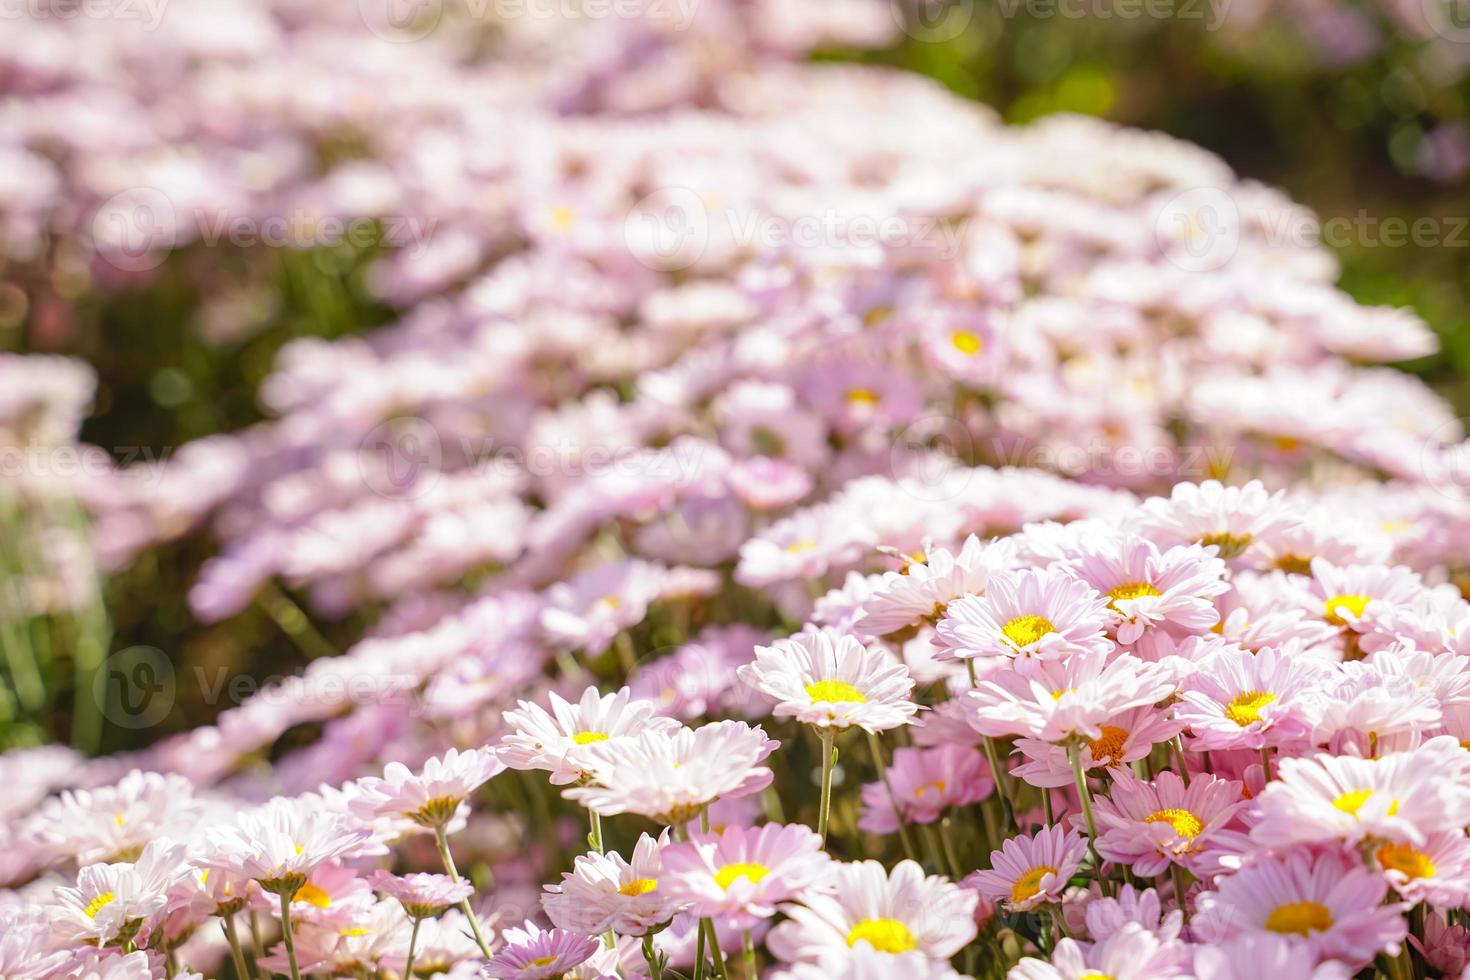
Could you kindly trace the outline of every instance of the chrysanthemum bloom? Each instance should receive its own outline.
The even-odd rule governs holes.
[[[1440,728],[1444,714],[1432,690],[1417,683],[1415,679],[1402,673],[1390,673],[1373,664],[1350,660],[1341,664],[1322,681],[1314,699],[1315,722],[1310,737],[1312,744],[1326,746],[1334,752],[1343,754],[1374,755],[1403,737],[1414,740]]]
[[[1196,945],[1193,949],[1194,976],[1201,980],[1259,980],[1263,977],[1297,978],[1301,980],[1349,980],[1355,971],[1348,965],[1335,960],[1320,961],[1320,955],[1311,944],[1300,941],[1294,936],[1269,933],[1249,933],[1221,944],[1212,943]]]
[[[980,750],[962,745],[946,745],[928,749],[902,747],[895,750],[886,785],[881,781],[862,786],[863,813],[859,821],[860,828],[871,833],[890,834],[898,830],[898,810],[906,824],[926,824],[936,822],[947,809],[976,802],[989,796],[995,786]]]
[[[767,937],[767,949],[784,962],[820,962],[825,953],[866,944],[882,954],[901,954],[916,950],[935,960],[949,959],[978,934],[973,918],[977,895],[936,875],[927,877],[917,862],[901,860],[889,874],[877,860],[833,865],[831,875],[821,890],[808,889],[797,904],[782,906],[788,918],[776,926]]]
[[[1373,603],[1410,606],[1424,595],[1426,589],[1418,575],[1409,569],[1401,566],[1371,565],[1337,566],[1325,559],[1318,558],[1311,561],[1311,579],[1301,580],[1302,604],[1304,610],[1345,631],[1362,632],[1368,628],[1367,616]]]
[[[579,649],[594,657],[605,651],[620,632],[640,622],[647,612],[648,604],[657,598],[664,573],[659,566],[640,561],[626,561],[603,565],[580,573],[569,581],[554,584],[547,592],[548,604],[542,614],[542,624],[549,638],[555,643],[570,649]]]
[[[549,692],[550,712],[531,702],[520,701],[516,710],[504,712],[504,723],[514,730],[503,737],[496,752],[500,760],[512,769],[549,771],[552,785],[567,785],[589,776],[588,751],[591,747],[648,733],[671,732],[680,728],[677,720],[656,716],[657,705],[650,701],[633,700],[628,687],[604,696],[593,685],[584,691],[578,703],[572,704],[553,692]]]
[[[1130,645],[1148,630],[1166,626],[1185,633],[1201,632],[1215,625],[1220,617],[1212,599],[1228,591],[1225,563],[1198,545],[1175,547],[1162,551],[1152,542],[1138,537],[1098,537],[1085,539],[1069,565],[1077,576],[1106,598],[1109,610],[1113,613],[1118,643]]]
[[[1470,931],[1463,926],[1449,924],[1445,916],[1432,913],[1425,917],[1423,939],[1410,934],[1409,942],[1424,958],[1429,967],[1447,977],[1460,977],[1470,965]]]
[[[1448,736],[1414,751],[1394,753],[1375,760],[1320,754],[1313,758],[1285,758],[1280,760],[1276,779],[1266,786],[1256,802],[1257,818],[1251,832],[1252,839],[1263,846],[1279,848],[1298,843],[1333,841],[1354,844],[1366,838],[1422,845],[1431,834],[1462,828],[1470,819],[1470,794],[1454,776],[1456,769],[1442,755],[1446,748],[1463,754]]]
[[[878,732],[906,724],[919,708],[909,699],[914,683],[906,667],[883,650],[868,647],[853,637],[824,630],[808,630],[765,647],[756,647],[754,662],[738,668],[739,680],[773,700],[775,717],[790,717],[819,728],[860,727],[869,732]]]
[[[855,627],[866,635],[883,636],[926,622],[933,622],[943,615],[950,602],[963,596],[983,594],[991,574],[1011,566],[1015,560],[1015,548],[1007,539],[987,543],[971,534],[957,552],[933,547],[901,572],[888,572],[863,604],[863,615]]]
[[[1040,830],[1034,835],[1018,835],[1003,842],[1000,850],[990,852],[991,868],[970,874],[966,881],[985,895],[1002,900],[1013,911],[1026,911],[1046,902],[1058,902],[1071,876],[1077,872],[1087,852],[1087,840],[1078,833],[1058,825]]]
[[[470,898],[474,892],[474,885],[467,881],[455,881],[446,875],[425,873],[412,873],[400,876],[378,868],[368,879],[373,889],[397,901],[411,919],[421,919],[439,915],[448,908]]]
[[[1113,647],[1105,632],[1109,622],[1108,600],[1085,583],[1061,570],[1028,569],[1017,572],[1001,572],[991,576],[984,596],[966,596],[951,602],[937,625],[937,644],[962,659],[993,656],[1054,660],[1083,652],[1106,652]]]
[[[187,834],[203,807],[194,797],[192,783],[182,776],[133,770],[112,786],[90,789],[68,790],[41,805],[32,822],[32,833],[58,858],[71,858],[79,865],[110,861],[128,861],[136,857],[148,842],[167,833],[179,838]]]
[[[1196,867],[1193,857],[1203,850],[1224,845],[1236,850],[1249,849],[1244,834],[1223,830],[1244,804],[1240,783],[1198,773],[1186,788],[1178,774],[1165,770],[1151,783],[1141,781],[1126,770],[1118,770],[1107,795],[1094,800],[1094,811],[1099,833],[1096,848],[1103,858],[1132,866],[1134,873],[1148,878],[1160,874],[1173,862],[1191,870]]]
[[[732,827],[719,834],[697,835],[688,841],[672,845],[664,853],[663,883],[672,897],[691,904],[691,915],[718,918],[743,930],[775,914],[778,904],[825,880],[831,863],[818,835],[802,825],[768,824],[758,829]]]
[[[1257,749],[1304,739],[1313,726],[1313,693],[1330,671],[1321,661],[1290,655],[1296,651],[1266,649],[1254,654],[1224,648],[1199,665],[1199,669],[1183,682],[1174,717],[1186,724],[1199,747],[1206,750],[1237,749]]]
[[[1268,493],[1261,481],[1252,481],[1242,486],[1225,486],[1211,479],[1200,484],[1181,483],[1174,487],[1169,498],[1150,498],[1144,502],[1141,513],[1134,521],[1135,530],[1162,546],[1197,544],[1215,547],[1220,557],[1228,561],[1243,557],[1254,544],[1271,545],[1301,522],[1301,518],[1282,492]]]
[[[918,951],[899,954],[883,953],[864,943],[845,948],[832,948],[824,952],[819,961],[787,964],[768,973],[769,980],[829,980],[835,976],[848,980],[892,980],[895,976],[907,980],[964,980],[948,961],[932,959]]]
[[[669,921],[688,904],[670,892],[666,885],[662,862],[668,846],[668,835],[667,830],[657,838],[642,834],[629,861],[614,852],[585,854],[576,857],[572,872],[562,874],[560,884],[545,885],[542,905],[553,924],[559,928],[596,935],[610,930],[620,935],[641,936]]]
[[[1030,957],[1023,959],[1007,973],[1007,980],[1093,980],[1104,977],[1110,980],[1193,980],[1194,974],[1189,968],[1189,948],[1177,941],[1163,941],[1143,927],[1130,923],[1113,935],[1087,949],[1069,937],[1061,939],[1052,953],[1050,962]]]
[[[1371,856],[1390,885],[1399,895],[1412,904],[1422,901],[1443,909],[1459,907],[1470,892],[1470,839],[1457,829],[1432,834],[1421,844],[1382,842],[1373,847]]]
[[[595,783],[566,790],[563,795],[604,816],[630,812],[656,818],[668,825],[686,822],[698,813],[701,808],[718,798],[738,797],[758,792],[771,783],[773,772],[761,764],[780,743],[767,738],[763,729],[734,721],[720,721],[692,729],[680,727],[672,733],[649,731],[635,738],[611,740],[589,746],[586,758]]]
[[[1084,919],[1087,934],[1094,940],[1103,940],[1119,932],[1130,924],[1137,924],[1164,941],[1178,939],[1182,929],[1182,911],[1175,909],[1165,914],[1157,890],[1150,888],[1138,891],[1131,885],[1125,884],[1119,889],[1116,898],[1098,896],[1085,906]]]
[[[503,946],[483,968],[483,976],[497,980],[549,980],[560,977],[589,959],[599,949],[599,941],[591,937],[562,929],[542,930],[529,920],[519,928],[506,928],[501,935]]]
[[[146,846],[135,863],[90,864],[79,870],[75,885],[56,888],[47,915],[54,941],[60,944],[101,946],[129,942],[142,931],[146,935],[148,923],[166,909],[170,889],[190,871],[184,861],[184,846],[162,837]]]
[[[1080,762],[1085,772],[1097,773],[1107,769],[1119,769],[1148,756],[1155,745],[1173,738],[1184,728],[1184,724],[1170,717],[1167,711],[1150,706],[1130,709],[1099,724],[1100,735],[1086,739],[1080,748]],[[1074,775],[1066,748],[1055,743],[1031,738],[1019,738],[1015,746],[1028,760],[1011,771],[1030,785],[1038,787],[1056,787],[1073,785]]]
[[[358,794],[349,804],[352,813],[367,823],[383,817],[405,817],[426,830],[450,827],[452,823],[462,823],[468,812],[467,798],[483,784],[506,768],[493,750],[486,748],[463,751],[451,748],[442,758],[430,758],[417,775],[399,762],[389,762],[382,778],[364,778],[357,782]]]
[[[399,902],[383,900],[370,903],[351,923],[344,926],[325,926],[305,922],[293,926],[296,968],[301,972],[337,976],[355,976],[376,971],[382,962],[406,949],[410,938],[411,924]],[[262,968],[289,976],[292,972],[290,949],[282,943],[260,960]]]
[[[365,829],[351,826],[338,815],[309,808],[291,799],[279,798],[255,810],[240,813],[233,825],[213,826],[206,829],[207,852],[197,860],[201,866],[221,869],[256,881],[268,891],[285,896],[293,895],[306,881],[310,873],[323,863],[352,853],[370,839],[371,833]]]
[[[1129,709],[1155,704],[1173,693],[1174,685],[1162,668],[1126,654],[1110,658],[1105,652],[1077,653],[1061,661],[1041,661],[1024,673],[1014,670],[997,671],[964,696],[972,727],[986,736],[1018,735],[1058,743],[1075,734],[1094,740],[1104,739],[1103,723]]]
[[[292,923],[309,923],[329,928],[345,928],[377,901],[369,884],[351,868],[334,862],[326,862],[313,869],[306,881],[291,897]],[[278,910],[278,904],[273,898],[258,890],[250,890],[249,906],[266,914]],[[215,871],[210,877],[224,873]]]
[[[1407,930],[1402,903],[1383,904],[1388,884],[1374,872],[1365,869],[1351,852],[1322,851],[1314,854],[1299,850],[1280,857],[1262,856],[1235,873],[1218,879],[1214,890],[1201,893],[1196,901],[1197,913],[1191,925],[1198,940],[1220,943],[1236,935],[1264,932],[1304,938],[1320,955],[1342,958],[1353,964],[1366,963],[1381,951],[1396,954]]]

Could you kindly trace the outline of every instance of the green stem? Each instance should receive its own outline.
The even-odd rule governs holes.
[[[414,916],[411,934],[403,972],[403,980],[411,980],[413,975],[412,971],[416,948],[416,943],[422,919]]]
[[[247,970],[243,950],[240,944],[238,933],[235,923],[235,916],[233,913],[222,917],[223,928],[230,948],[238,980],[249,980],[250,974]]]
[[[314,626],[305,612],[281,589],[273,582],[267,582],[262,588],[258,596],[259,604],[277,625],[309,660],[335,656],[337,651]]]
[[[1174,885],[1177,906],[1181,913],[1184,924],[1188,925],[1190,917],[1186,901],[1186,894],[1187,886],[1183,867],[1177,863],[1171,862],[1171,873]]]
[[[913,842],[901,807],[893,791],[880,741],[876,733],[868,732],[867,735],[873,762],[893,808],[903,849],[906,857],[912,860],[917,860]]]
[[[938,827],[938,834],[944,855],[951,877],[958,882],[963,876],[963,872],[950,836],[949,830],[950,818],[942,815]]]
[[[291,895],[283,890],[279,895],[284,942],[286,947],[292,980],[301,980],[296,956],[290,912]]]
[[[1080,743],[1074,738],[1068,741],[1067,749],[1089,836],[1089,848],[1101,890],[1105,897],[1112,897],[1111,883],[1103,873],[1102,862],[1096,848],[1097,831],[1091,803],[1091,795],[1081,763],[1080,750]]]
[[[486,959],[492,958],[491,950],[483,935],[480,924],[469,899],[467,898],[461,901],[461,909],[467,918],[475,940]],[[444,829],[442,825],[435,828],[436,842],[441,859],[451,880],[457,882],[461,880],[448,846]]]
[[[1190,785],[1190,778],[1182,742],[1182,736],[1176,735],[1170,742],[1172,751],[1175,757],[1180,777],[1186,790]]]
[[[1002,805],[1004,817],[1012,833],[1019,831],[1016,807],[1012,801],[1009,785],[994,738],[983,736],[983,748],[987,761],[992,771],[995,788]]]
[[[707,933],[714,973],[720,980],[727,980],[727,975],[725,965],[716,930],[711,919],[706,917],[700,920],[701,928]]]
[[[590,827],[589,842],[593,850],[600,855],[604,853],[604,846],[600,814],[594,810],[589,809]]]
[[[832,773],[836,757],[835,740],[835,730],[829,726],[821,729],[822,753],[821,794],[820,800],[817,831],[824,847],[826,846],[828,822],[830,813]]]
[[[750,929],[743,930],[742,943],[745,965],[745,980],[757,980],[758,976],[756,954]]]
[[[644,957],[649,967],[651,980],[663,980],[662,960],[654,945],[653,935],[649,933],[642,936],[642,948]]]

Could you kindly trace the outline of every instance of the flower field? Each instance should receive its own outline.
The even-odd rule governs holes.
[[[986,7],[875,0],[433,0],[108,0],[92,4],[28,0],[0,17],[0,955],[0,980],[261,978],[1257,980],[1470,977],[1470,496],[1457,245],[1460,39],[1445,11],[1266,3],[1191,44],[1186,63],[1263,74],[1253,29],[1306,43],[1299,71],[1342,94],[1344,61],[1394,77],[1411,54],[1432,121],[1413,146],[1376,115],[1349,142],[1354,161],[1386,153],[1406,239],[1382,257],[1391,224],[1353,225],[1305,166],[1271,184],[1193,141],[1100,118],[1188,116],[1185,90],[1110,112],[1071,82],[1014,88],[1031,43],[986,35]],[[1102,9],[1055,24],[1031,8],[1007,29],[1064,38],[1122,29]],[[1180,15],[1113,44],[1134,54],[1183,29]]]

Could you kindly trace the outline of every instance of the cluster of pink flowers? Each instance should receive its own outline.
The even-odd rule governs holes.
[[[629,17],[548,38],[534,16],[493,32],[451,3],[433,35],[408,44],[339,4],[242,0],[170,12],[148,43],[83,22],[68,40],[45,17],[17,22],[28,39],[0,57],[5,146],[38,189],[15,204],[0,181],[0,244],[49,283],[69,267],[133,273],[90,230],[110,190],[146,187],[227,217],[412,214],[435,227],[427,248],[389,251],[373,281],[402,317],[377,333],[287,346],[260,393],[272,421],[191,443],[157,464],[63,466],[92,393],[86,368],[67,359],[0,357],[0,449],[18,464],[0,503],[23,514],[31,563],[7,570],[0,617],[95,604],[98,578],[164,541],[206,530],[221,544],[189,595],[201,621],[226,621],[271,589],[294,593],[318,617],[363,611],[370,633],[222,710],[214,722],[99,760],[52,746],[0,754],[0,978],[225,976],[582,978],[703,976],[1225,980],[1268,969],[1309,977],[1461,975],[1470,959],[1470,606],[1457,586],[1470,564],[1470,516],[1458,421],[1422,382],[1378,364],[1428,353],[1434,338],[1410,312],[1360,306],[1333,286],[1331,257],[1270,235],[1295,206],[1185,143],[1070,117],[1013,129],[931,84],[882,69],[798,63],[820,40],[881,41],[888,12],[843,3],[705,2],[688,31]],[[1223,198],[1251,217],[1220,244],[1199,214]],[[22,246],[41,227],[61,243],[32,255]],[[93,116],[101,90],[128,107]],[[221,193],[221,168],[249,191]]]

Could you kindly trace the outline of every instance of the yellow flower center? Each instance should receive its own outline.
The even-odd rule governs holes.
[[[785,551],[790,554],[799,554],[808,551],[815,550],[818,546],[818,542],[814,540],[804,539],[792,543],[786,546]]]
[[[880,399],[879,395],[870,389],[862,388],[852,388],[847,393],[847,401],[852,405],[872,406],[877,404]]]
[[[1367,604],[1372,600],[1371,596],[1360,594],[1344,594],[1331,597],[1326,600],[1324,606],[1324,612],[1326,620],[1334,625],[1343,626],[1347,625],[1347,621],[1343,613],[1356,617],[1362,617]]]
[[[339,936],[351,938],[371,934],[373,931],[365,927],[348,927],[339,931]]]
[[[1247,550],[1253,540],[1253,535],[1249,534],[1234,535],[1227,532],[1217,532],[1201,536],[1196,542],[1202,545],[1213,545],[1217,547],[1219,557],[1228,560],[1239,556]]]
[[[908,927],[902,922],[892,919],[867,919],[856,924],[847,935],[847,943],[850,948],[861,941],[867,941],[875,950],[893,954],[908,952],[917,948],[917,941]]]
[[[95,919],[102,909],[114,901],[116,897],[114,892],[109,891],[100,894],[93,898],[85,908],[84,911],[89,918]]]
[[[867,699],[857,688],[843,681],[832,679],[825,679],[806,685],[805,690],[813,703],[832,702],[865,703]]]
[[[865,313],[862,319],[866,326],[875,326],[881,323],[893,314],[894,308],[890,305],[880,305],[872,308]]]
[[[1011,890],[1011,902],[1017,904],[1022,903],[1033,897],[1040,892],[1042,880],[1047,876],[1057,874],[1057,868],[1050,866],[1038,866],[1027,871],[1017,879]]]
[[[950,340],[955,349],[966,355],[975,355],[983,349],[983,341],[981,337],[971,331],[957,330],[951,334]]]
[[[609,736],[605,733],[590,731],[581,731],[573,735],[573,740],[575,744],[581,746],[601,742],[608,740]]]
[[[1263,708],[1277,700],[1276,696],[1269,692],[1253,690],[1243,692],[1235,697],[1225,708],[1224,715],[1240,727],[1245,727],[1260,720],[1260,713]]]
[[[1151,584],[1142,581],[1121,584],[1109,590],[1107,594],[1110,598],[1108,605],[1118,612],[1117,602],[1123,600],[1133,600],[1147,596],[1158,596],[1162,593]]]
[[[1386,844],[1378,849],[1376,856],[1380,866],[1387,870],[1396,870],[1410,879],[1432,878],[1436,872],[1436,867],[1426,854],[1416,851],[1410,844],[1399,844]]]
[[[331,905],[331,896],[324,890],[308,881],[297,891],[292,901],[308,903],[320,909],[325,909]]]
[[[549,955],[532,959],[529,965],[540,968],[547,966],[554,962],[558,958],[554,955]]]
[[[741,863],[733,863],[721,867],[715,875],[715,881],[723,889],[727,889],[737,880],[744,878],[755,884],[760,882],[769,872],[769,868],[761,864]]]
[[[931,789],[935,790],[938,794],[943,794],[948,786],[945,780],[937,780],[932,782],[918,786],[914,789],[914,795],[916,799],[920,799]]]
[[[1003,635],[1019,648],[1038,642],[1045,635],[1055,632],[1055,627],[1047,618],[1037,615],[1024,615],[1011,619],[1002,628]]]
[[[645,878],[631,881],[621,886],[618,890],[619,894],[630,897],[636,897],[657,890],[657,880]]]
[[[1337,809],[1348,814],[1355,815],[1373,794],[1373,790],[1355,790],[1342,794],[1333,800],[1333,806]]]
[[[553,229],[559,233],[565,233],[571,230],[576,222],[576,212],[569,206],[562,204],[552,207],[550,214],[550,222]]]
[[[1266,920],[1265,926],[1268,930],[1282,934],[1292,934],[1305,936],[1314,931],[1324,931],[1330,928],[1334,921],[1329,910],[1323,905],[1314,901],[1304,900],[1280,905],[1273,910]]]
[[[1179,837],[1194,839],[1203,831],[1203,825],[1200,819],[1188,809],[1169,808],[1156,811],[1145,818],[1145,823],[1167,823]]]
[[[1086,974],[1081,975],[1077,980],[1115,980],[1115,978],[1110,975],[1095,972],[1091,972]]]
[[[1089,741],[1088,745],[1094,762],[1098,766],[1111,766],[1117,764],[1122,758],[1130,732],[1120,727],[1109,725],[1100,725],[1101,737]]]

